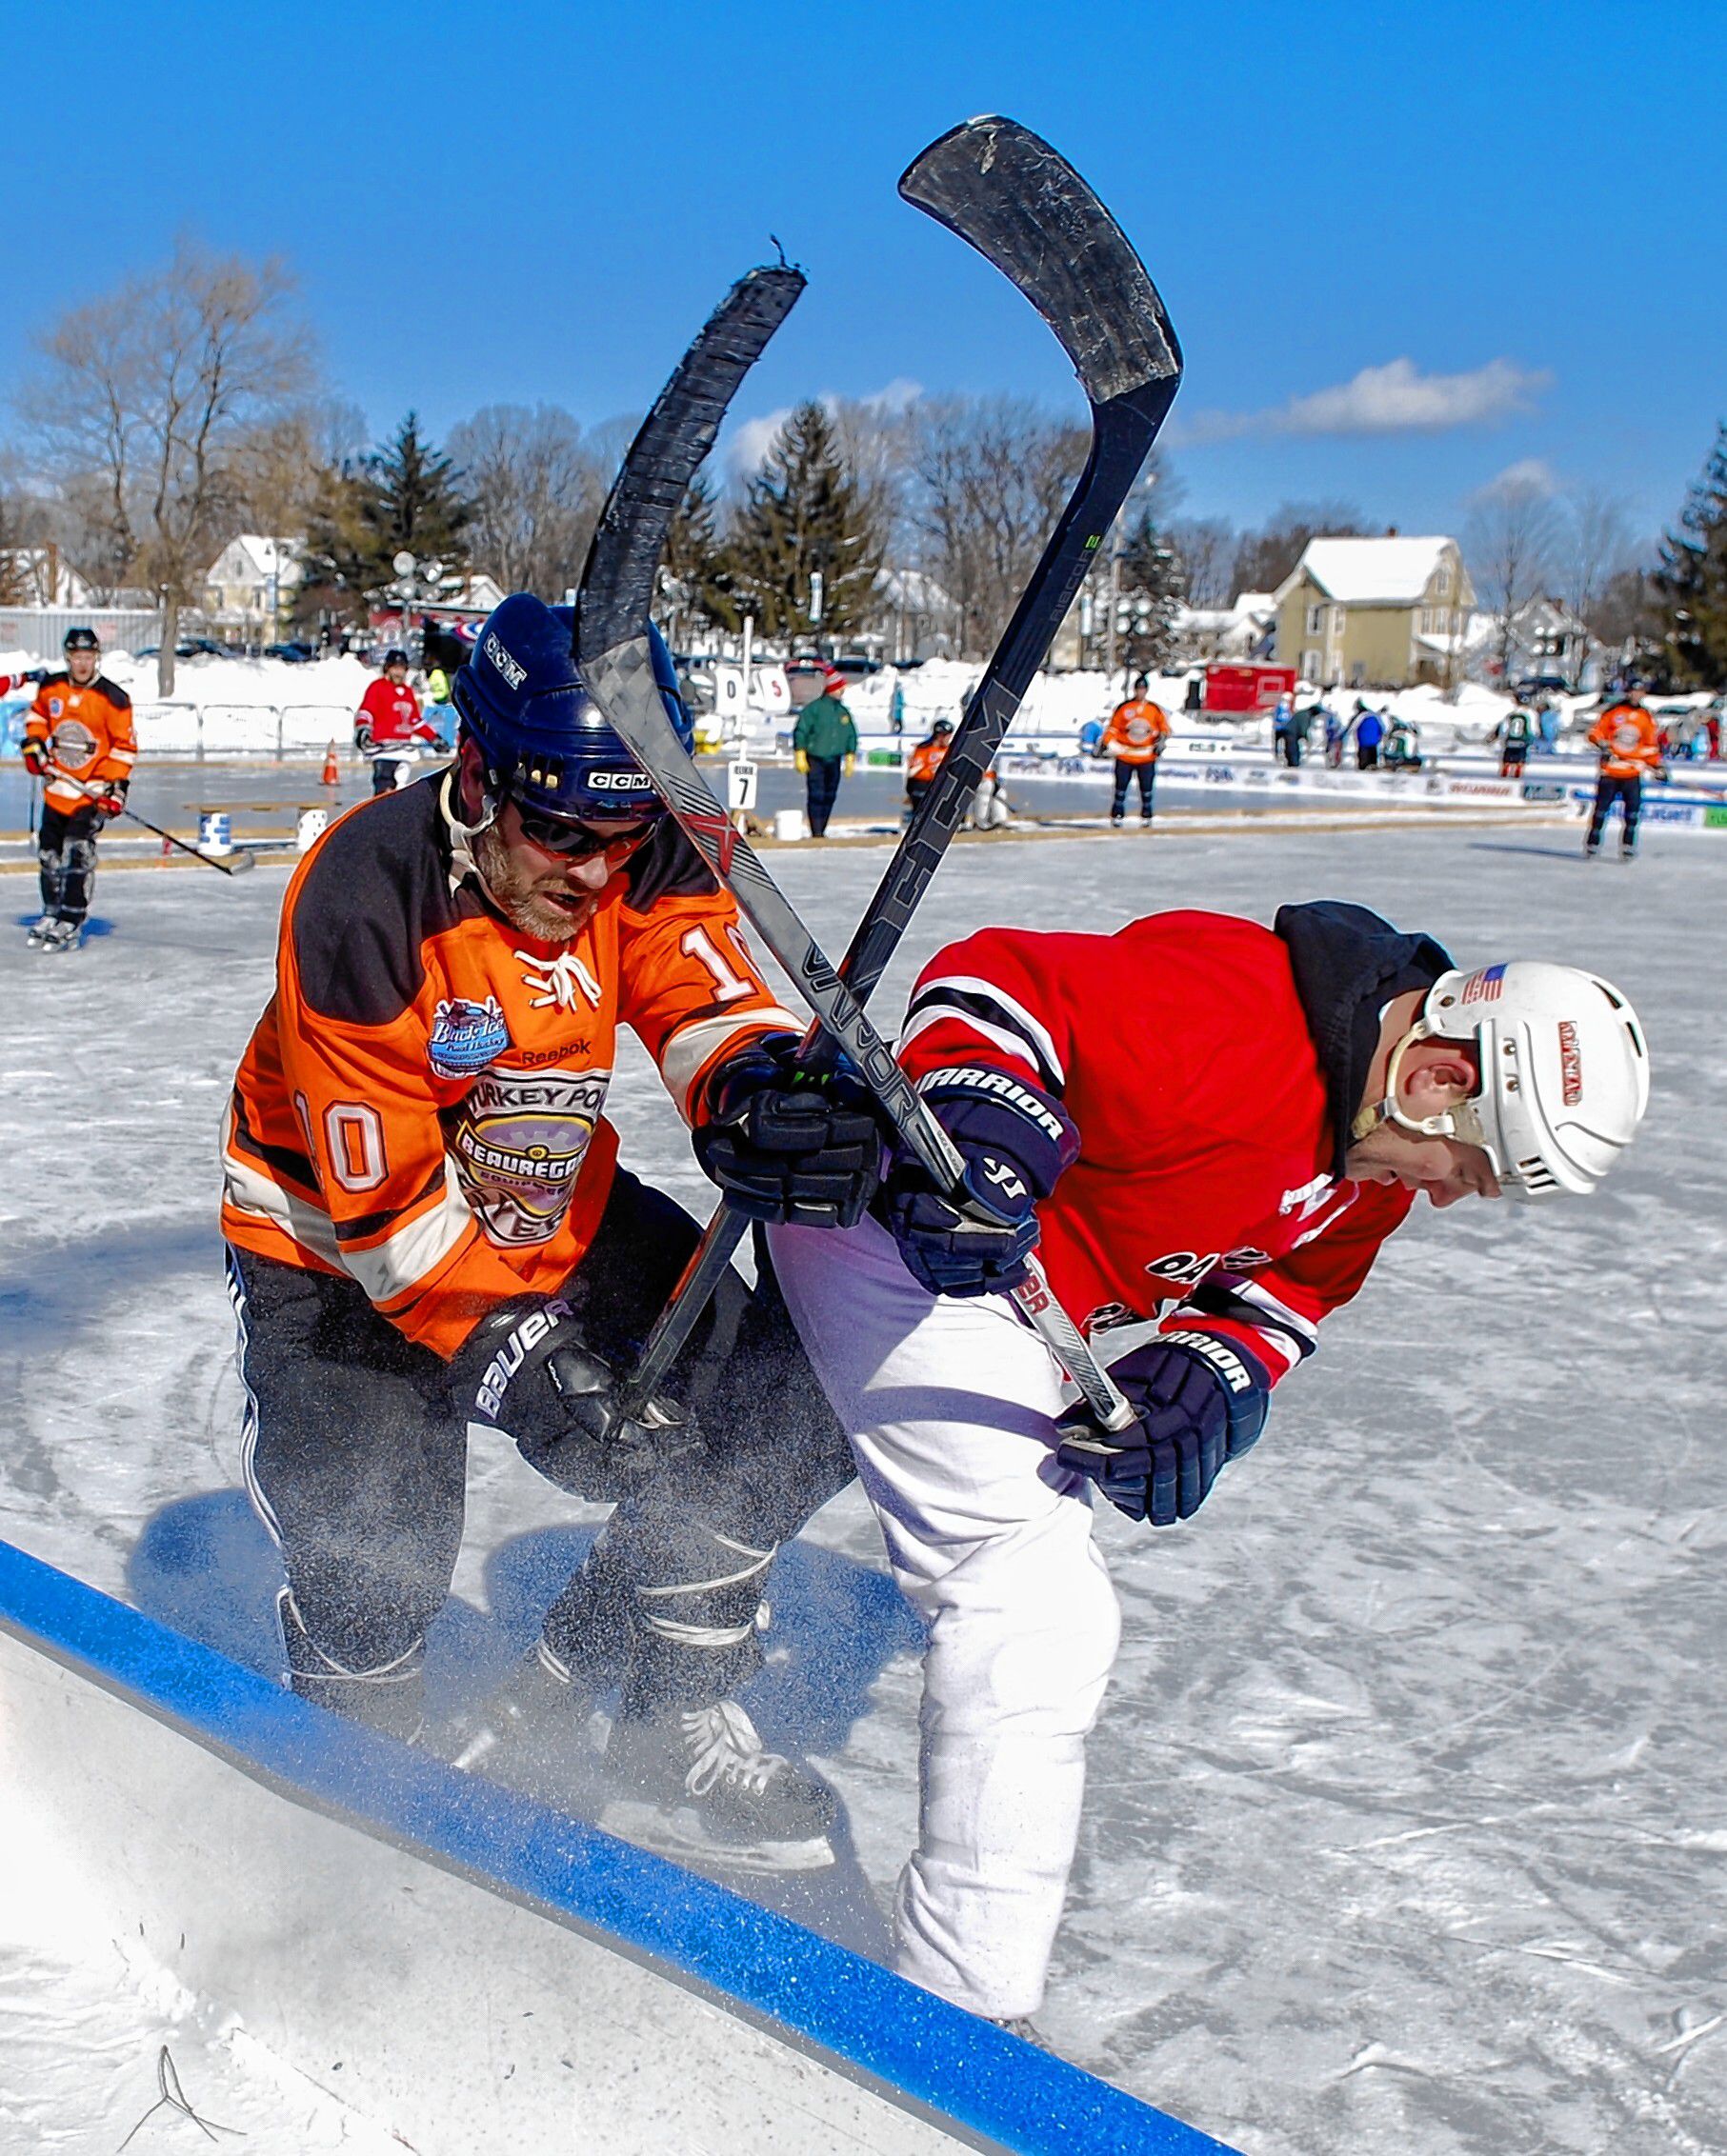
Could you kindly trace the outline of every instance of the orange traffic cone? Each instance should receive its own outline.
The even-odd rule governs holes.
[[[335,745],[332,740],[328,747],[320,782],[327,787],[336,787],[341,782]]]

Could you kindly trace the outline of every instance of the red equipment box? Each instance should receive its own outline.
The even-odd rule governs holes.
[[[1262,665],[1213,664],[1206,667],[1203,709],[1208,712],[1241,715],[1272,710],[1280,695],[1294,695],[1297,678],[1295,668]]]

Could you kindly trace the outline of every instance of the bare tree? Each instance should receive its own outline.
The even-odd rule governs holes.
[[[1597,636],[1603,635],[1599,621],[1605,595],[1616,575],[1633,562],[1634,548],[1625,499],[1599,489],[1586,488],[1572,495],[1563,507],[1556,554],[1559,593],[1569,609]]]
[[[1553,577],[1560,532],[1559,516],[1552,491],[1539,478],[1513,470],[1478,492],[1465,530],[1464,549],[1476,590],[1496,621],[1496,645],[1499,679],[1503,682],[1509,670],[1517,615],[1543,591]]]
[[[923,544],[924,567],[954,598],[958,611],[966,654],[979,657],[993,649],[1083,464],[1089,443],[1086,428],[1051,416],[1028,401],[1005,397],[947,397],[921,404],[916,416],[914,520]]]
[[[325,474],[356,462],[369,440],[364,415],[358,407],[335,398],[315,399],[273,412],[237,433],[231,461],[240,529],[274,536],[303,536]]]
[[[83,498],[106,543],[98,582],[112,569],[158,593],[164,615],[158,693],[171,695],[180,609],[200,595],[208,564],[231,531],[241,486],[236,455],[240,440],[271,411],[310,388],[311,366],[308,334],[289,314],[293,280],[280,257],[253,264],[181,240],[170,264],[67,314],[39,341],[40,369],[21,401],[32,439],[70,499]]]
[[[463,471],[473,512],[470,531],[475,565],[492,574],[505,590],[531,590],[554,603],[576,579],[611,478],[610,460],[597,452],[572,414],[557,406],[489,406],[451,430],[449,451]]]
[[[1180,560],[1185,577],[1189,604],[1196,609],[1226,609],[1234,599],[1233,571],[1236,549],[1236,535],[1227,519],[1180,518],[1168,525],[1168,537]]]
[[[1231,575],[1232,598],[1245,592],[1274,592],[1295,568],[1311,540],[1321,536],[1362,536],[1366,529],[1357,507],[1339,501],[1322,500],[1315,503],[1283,502],[1262,529],[1241,534]]]

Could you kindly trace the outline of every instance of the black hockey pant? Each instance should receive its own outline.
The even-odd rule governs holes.
[[[101,813],[93,804],[67,812],[45,804],[38,834],[38,855],[42,907],[45,914],[80,925],[87,916],[96,863],[96,838],[102,825]]]
[[[806,790],[807,812],[813,835],[824,836],[838,793],[843,769],[843,758],[809,755],[807,759]]]
[[[1623,820],[1621,846],[1624,853],[1635,851],[1641,804],[1642,783],[1639,777],[1614,777],[1603,774],[1599,777],[1586,839],[1586,848],[1593,852],[1599,848],[1608,816],[1616,800],[1621,805]]]
[[[1111,810],[1111,821],[1120,822],[1123,818],[1131,782],[1137,775],[1141,819],[1148,823],[1153,819],[1155,759],[1135,764],[1117,758],[1114,772],[1114,793]]]
[[[357,1675],[390,1668],[412,1654],[448,1596],[463,1529],[467,1427],[451,1403],[446,1364],[381,1318],[358,1285],[231,1248],[229,1266],[248,1401],[243,1462],[249,1493],[280,1547],[301,1641],[290,1624],[289,1659],[300,1677],[307,1642],[319,1664]],[[694,1412],[708,1445],[704,1457],[672,1465],[648,1492],[617,1507],[589,1560],[546,1618],[545,1645],[558,1661],[599,1683],[626,1668],[626,1710],[645,1713],[723,1698],[760,1665],[754,1620],[773,1549],[853,1476],[852,1451],[808,1364],[769,1271],[755,1292],[731,1275],[674,1368],[666,1391]],[[583,1338],[620,1367],[628,1365],[694,1247],[698,1228],[673,1202],[619,1170],[594,1243],[565,1288]]]

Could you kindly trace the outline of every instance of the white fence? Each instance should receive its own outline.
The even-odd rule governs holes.
[[[349,703],[314,702],[272,704],[172,701],[139,703],[133,708],[141,756],[151,758],[186,756],[200,761],[210,757],[256,756],[281,761],[322,754],[332,742],[342,751],[352,746],[353,709]]]

